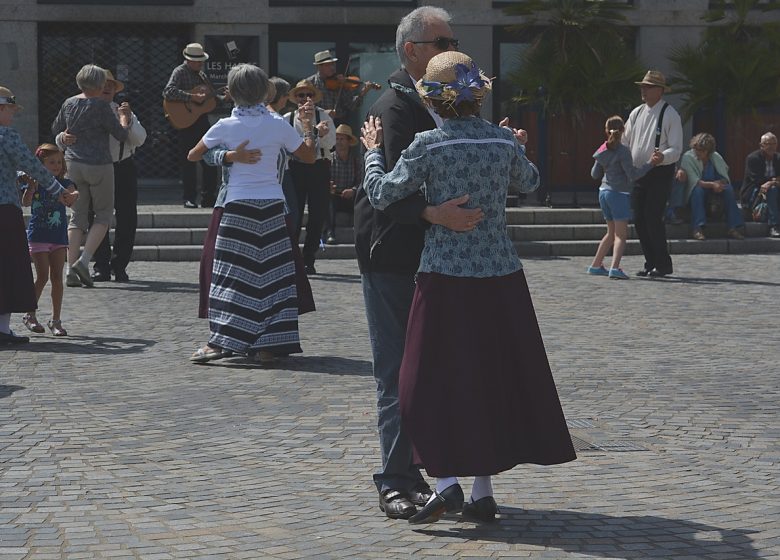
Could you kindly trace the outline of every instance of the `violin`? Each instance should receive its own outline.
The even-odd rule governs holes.
[[[374,89],[378,90],[382,88],[381,85],[373,82],[360,80],[359,76],[342,76],[327,77],[324,81],[326,89],[333,91],[354,91],[362,86],[365,90]]]

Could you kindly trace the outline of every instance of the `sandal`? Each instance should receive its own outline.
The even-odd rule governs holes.
[[[38,321],[35,315],[36,314],[28,313],[23,316],[23,323],[31,332],[35,333],[40,334],[45,332],[45,328]]]
[[[50,320],[47,325],[51,332],[53,336],[58,336],[56,337],[64,336],[68,336],[67,331],[62,327],[61,320]]]
[[[207,345],[199,349],[189,357],[190,361],[194,363],[206,363],[210,361],[227,357],[231,354],[221,349],[213,348]]]

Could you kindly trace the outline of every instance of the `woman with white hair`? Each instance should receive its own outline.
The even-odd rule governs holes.
[[[68,228],[68,270],[65,280],[68,286],[94,285],[89,273],[89,262],[107,233],[113,215],[114,205],[114,168],[109,146],[109,134],[121,142],[126,140],[131,123],[131,116],[129,108],[119,110],[118,119],[109,103],[101,97],[107,78],[106,70],[98,66],[88,63],[80,69],[76,76],[76,82],[82,93],[67,99],[63,104],[51,127],[53,136],[65,131],[79,139],[66,147],[65,152],[69,179],[76,184],[80,195],[73,207]],[[79,254],[84,232],[88,232],[83,251]],[[93,224],[89,225],[90,208],[95,214]]]
[[[408,520],[412,523],[436,522],[445,511],[463,511],[463,516],[482,521],[494,521],[497,509],[490,477],[524,462],[546,465],[568,462],[576,458],[554,383],[521,264],[507,231],[505,209],[508,188],[529,193],[539,186],[538,170],[525,158],[526,133],[491,124],[478,116],[482,101],[491,88],[490,81],[463,52],[448,51],[434,56],[416,86],[422,100],[445,120],[441,127],[418,134],[390,172],[385,172],[381,121],[372,117],[363,126],[363,142],[366,148],[364,188],[372,205],[380,210],[422,189],[427,201],[434,205],[468,193],[468,205],[481,208],[485,216],[473,229],[459,233],[436,224],[427,229],[407,331],[399,382],[402,425],[413,445],[415,460],[438,482],[430,501]],[[475,476],[470,502],[466,503],[457,476]]]
[[[292,244],[285,221],[285,204],[277,168],[277,156],[283,148],[305,161],[314,161],[313,104],[301,108],[299,116],[305,127],[304,140],[285,120],[273,117],[264,103],[270,82],[263,70],[250,64],[239,64],[228,73],[228,91],[235,104],[232,115],[215,123],[187,156],[190,161],[199,161],[208,149],[221,145],[232,151],[241,146],[249,150],[260,150],[261,158],[253,163],[233,162],[226,189],[225,204],[216,239],[208,311],[211,334],[207,343],[191,356],[191,362],[203,363],[233,354],[256,355],[262,363],[272,361],[276,355],[301,352],[298,330],[298,307]]]

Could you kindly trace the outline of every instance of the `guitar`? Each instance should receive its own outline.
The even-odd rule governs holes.
[[[216,94],[212,89],[205,85],[200,85],[187,92],[192,94],[197,93],[202,93],[207,94],[203,102],[190,101],[176,101],[165,99],[163,101],[163,107],[166,117],[174,129],[184,129],[193,125],[201,115],[211,113],[217,106]]]

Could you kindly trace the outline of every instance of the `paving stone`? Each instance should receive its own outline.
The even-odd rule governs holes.
[[[370,354],[358,272],[354,260],[322,261],[312,281],[319,310],[300,319],[303,353],[264,368],[238,356],[205,366],[191,365],[186,357],[208,336],[208,322],[197,319],[197,264],[136,262],[129,267],[132,282],[66,290],[62,319],[72,336],[60,339],[37,334],[26,348],[3,348],[0,363],[0,560],[15,558],[406,558],[620,558],[626,560],[780,558],[779,415],[777,305],[780,294],[780,255],[719,255],[674,255],[675,275],[666,279],[616,282],[584,275],[589,257],[524,259],[526,273],[562,403],[575,435],[596,446],[571,464],[553,467],[519,466],[493,480],[502,518],[497,524],[479,525],[450,516],[436,524],[416,527],[386,519],[377,508],[371,477],[379,462]],[[642,258],[628,255],[622,265],[628,272],[640,268]],[[38,315],[47,320],[51,303],[45,290]],[[639,451],[621,451],[614,443],[635,444]],[[12,316],[14,329],[23,330],[19,315]]]

